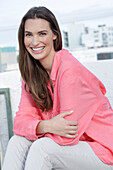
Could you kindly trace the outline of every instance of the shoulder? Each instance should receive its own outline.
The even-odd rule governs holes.
[[[86,81],[91,84],[92,83],[97,84],[101,84],[101,86],[103,86],[102,82],[89,70],[81,63],[77,60],[75,56],[74,56],[67,50],[62,50],[62,55],[60,64],[59,69],[60,74],[67,73],[64,75],[71,77],[78,76],[81,80]]]
[[[63,73],[64,72],[67,70],[67,71],[71,73],[71,72],[75,72],[77,74],[78,72],[78,75],[81,71],[82,70],[86,68],[75,58],[77,57],[74,57],[68,50],[64,50],[64,49],[60,51],[59,50],[59,54],[61,57],[59,68],[59,71]]]

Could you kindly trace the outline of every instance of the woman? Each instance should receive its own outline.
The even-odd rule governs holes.
[[[62,170],[84,170],[89,169],[104,170],[113,169],[113,111],[108,100],[105,96],[106,91],[104,85],[89,71],[66,50],[62,49],[62,41],[59,27],[55,17],[51,11],[44,7],[34,7],[29,10],[22,19],[19,30],[19,65],[22,78],[22,93],[18,111],[14,120],[14,133],[16,134],[9,142],[3,165],[3,170],[49,170],[55,169]]]

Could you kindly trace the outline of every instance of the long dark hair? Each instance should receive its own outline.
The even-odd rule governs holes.
[[[45,7],[33,7],[26,13],[22,19],[19,29],[18,33],[19,45],[19,66],[22,77],[25,82],[25,90],[27,89],[26,87],[28,87],[29,91],[31,94],[38,107],[43,111],[48,111],[52,109],[53,103],[50,93],[50,92],[47,86],[48,82],[50,83],[52,89],[52,86],[50,78],[47,72],[44,68],[40,63],[40,62],[32,57],[26,49],[24,43],[24,38],[25,24],[26,20],[30,19],[34,19],[39,18],[44,19],[49,22],[50,27],[52,31],[57,37],[53,42],[54,47],[55,51],[58,51],[62,49],[62,39],[60,29],[57,21],[54,15],[50,10]]]

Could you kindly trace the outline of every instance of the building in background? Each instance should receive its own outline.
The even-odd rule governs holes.
[[[81,42],[82,44],[81,39],[81,35],[84,30],[84,24],[80,24],[73,22],[69,22],[71,23],[64,24],[61,30],[62,30],[61,33],[62,31],[63,46],[65,48],[69,49],[70,51],[74,51],[76,48],[80,48],[81,46]]]
[[[63,48],[64,48],[68,49],[75,57],[81,61],[92,61],[109,59],[113,59],[113,26],[106,26],[105,24],[101,25],[99,25],[95,28],[86,27],[82,24],[78,24],[73,22],[69,23],[67,23],[63,29],[63,26],[61,30],[62,30]]]
[[[99,24],[97,28],[92,28],[86,27],[85,26],[84,31],[81,35],[82,46],[86,47],[87,48],[93,48],[108,47],[113,46],[113,26],[100,25]]]
[[[64,31],[63,29],[62,33],[63,45],[64,48],[69,48],[69,40],[68,31]]]
[[[7,46],[9,47],[0,47],[0,72],[6,71],[11,69],[16,67],[14,66],[17,66],[17,52],[16,47],[12,46],[14,47],[11,46]]]

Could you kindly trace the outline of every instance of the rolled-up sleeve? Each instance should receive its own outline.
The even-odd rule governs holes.
[[[36,128],[38,124],[42,119],[40,115],[40,109],[37,108],[36,104],[33,99],[31,95],[30,93],[29,95],[29,93],[25,91],[24,86],[24,81],[22,81],[22,89],[20,103],[18,109],[18,110],[14,119],[14,126],[13,130],[15,134],[26,137],[27,138],[30,140],[34,140],[39,139],[37,138],[43,135],[38,135],[37,137],[36,132]]]

